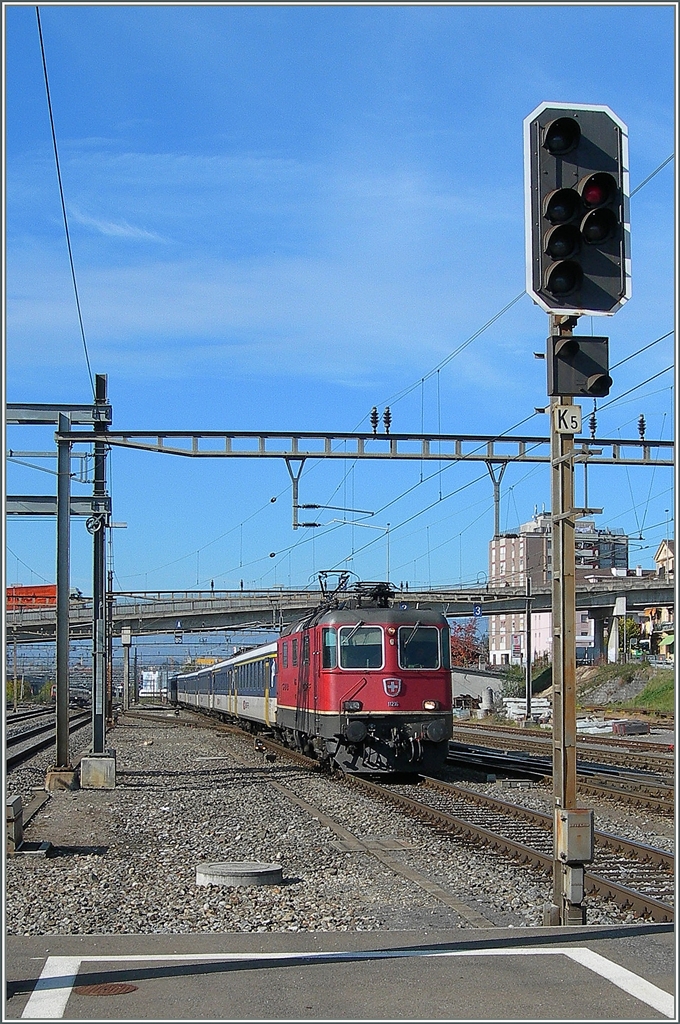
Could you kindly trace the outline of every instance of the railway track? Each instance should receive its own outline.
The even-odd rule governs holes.
[[[418,799],[413,796],[413,788],[375,782],[355,776],[342,775],[342,781],[394,805],[437,828],[440,834],[457,835],[552,874],[553,858],[553,824],[551,815],[502,801],[429,777],[422,777],[417,793],[428,793],[428,798]],[[664,851],[595,830],[595,860],[585,876],[586,892],[612,900],[623,909],[631,909],[636,915],[657,922],[669,922],[674,920],[674,856]],[[317,765],[304,755],[268,739],[260,741],[268,748],[306,765]],[[429,794],[435,794],[438,799],[431,802]]]
[[[641,771],[637,768],[589,762],[577,760],[577,778],[580,791],[606,799],[612,799],[648,809],[666,816],[674,816],[674,788],[669,783],[668,775]],[[498,772],[540,779],[550,779],[552,775],[552,758],[519,751],[515,752],[465,744],[452,741],[449,746],[448,763],[484,773]]]
[[[24,722],[42,717],[50,713],[54,716],[55,710],[53,706],[48,707],[18,712],[7,712],[5,719],[6,726],[9,727],[20,724]]]
[[[22,763],[49,746],[56,743],[56,723],[52,721],[46,724],[37,725],[6,739],[6,771]],[[73,713],[69,719],[69,734],[91,723],[91,711]]]
[[[436,826],[440,833],[458,835],[534,866],[551,875],[553,859],[553,823],[550,815],[469,791],[427,776],[418,788],[419,798],[414,798],[411,787],[407,794],[402,788],[352,777],[348,782],[383,799]],[[632,909],[636,915],[663,922],[674,920],[674,857],[666,852],[595,830],[595,860],[586,873],[586,891],[615,901],[620,907]]]
[[[675,768],[674,752],[667,744],[626,742],[625,737],[617,738],[605,736],[588,739],[577,737],[577,753],[582,760],[595,759],[602,763],[635,767],[639,770],[672,775]],[[551,734],[537,735],[526,729],[507,727],[496,728],[487,726],[471,727],[462,727],[454,723],[454,740],[473,745],[483,745],[504,751],[517,750],[550,753],[552,746]]]
[[[404,786],[394,783],[376,782],[354,776],[340,775],[341,782],[391,804],[436,828],[440,835],[459,836],[473,843],[532,866],[550,876],[553,867],[552,819],[550,815],[489,797],[431,777],[421,778],[418,786]],[[586,873],[586,892],[611,900],[623,909],[630,909],[637,916],[657,922],[674,921],[674,859],[673,854],[595,830],[595,860]],[[309,768],[321,770],[318,762],[269,738],[259,735],[258,740],[264,748]],[[174,717],[174,723],[196,727],[208,723],[219,731],[244,732],[237,726],[216,723],[197,713],[195,721]],[[147,714],[142,716],[160,721],[158,715]]]

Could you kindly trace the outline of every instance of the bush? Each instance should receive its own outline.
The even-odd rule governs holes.
[[[520,697],[524,695],[525,691],[525,675],[524,670],[521,666],[513,665],[509,665],[504,667],[501,673],[502,684],[501,693],[503,697]]]
[[[501,676],[503,681],[502,688],[502,697],[524,697],[526,692],[526,675],[524,666],[513,665],[504,667]],[[552,665],[535,664],[532,668],[532,682],[531,686],[532,694],[540,694],[552,684]]]

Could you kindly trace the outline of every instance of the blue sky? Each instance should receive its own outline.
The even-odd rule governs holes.
[[[116,429],[367,430],[370,408],[391,405],[394,432],[503,433],[547,435],[546,396],[545,364],[532,356],[545,345],[548,317],[525,295],[437,373],[430,372],[524,290],[523,120],[542,100],[608,104],[629,127],[632,190],[674,152],[675,5],[397,6],[146,6],[46,5],[40,9],[64,191],[87,345],[93,373],[107,373]],[[331,523],[342,511],[314,512],[323,528],[292,531],[289,475],[282,460],[192,460],[116,449],[110,462],[115,521],[129,524],[112,538],[116,587],[122,590],[249,586],[308,585],[319,569],[349,568],[365,579],[384,578],[389,536],[390,578],[416,586],[473,583],[486,572],[493,521],[492,483],[482,463],[449,466],[422,483],[420,464],[309,461],[300,480],[300,501],[376,511],[363,527]],[[6,401],[86,403],[92,394],[77,319],[59,198],[34,7],[5,4],[6,329]],[[631,199],[633,297],[614,318],[582,318],[578,331],[610,336],[610,363],[614,365],[674,329],[674,161]],[[636,535],[630,563],[652,568],[654,551],[673,519],[672,471],[603,467],[589,471],[589,503],[604,509],[597,523]],[[673,373],[642,383],[674,363],[674,335],[613,370],[614,386],[597,419],[600,437],[637,437],[637,416],[645,413],[648,438],[673,437]],[[7,524],[7,583],[55,579],[55,524],[14,519]],[[502,486],[501,529],[512,530],[551,501],[546,467],[509,466]],[[91,539],[80,521],[72,527],[72,584],[91,594]],[[8,493],[53,493],[54,476],[8,462]],[[52,450],[51,429],[7,427],[6,446],[16,450]]]

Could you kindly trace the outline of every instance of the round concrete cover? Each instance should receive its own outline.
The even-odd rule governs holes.
[[[243,862],[228,862],[204,863],[197,865],[196,874],[196,885],[242,886],[278,884],[282,882],[282,868],[280,864],[247,861]]]

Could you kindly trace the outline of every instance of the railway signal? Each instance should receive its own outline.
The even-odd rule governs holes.
[[[577,337],[573,335],[563,336],[556,335],[548,339],[547,373],[548,377],[548,395],[586,396],[596,398],[604,397],[609,394],[612,381],[608,371],[608,337]]]
[[[526,247],[527,292],[548,313],[576,315],[613,315],[631,295],[628,151],[627,126],[606,106],[542,103],[524,120]]]

